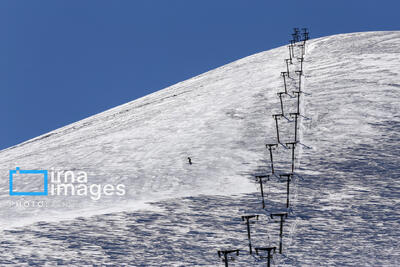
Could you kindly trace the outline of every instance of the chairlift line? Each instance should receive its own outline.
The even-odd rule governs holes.
[[[272,116],[275,121],[277,143],[270,143],[265,145],[268,150],[269,150],[272,176],[275,174],[273,153],[272,151],[277,149],[279,143],[291,149],[291,172],[279,174],[279,177],[286,177],[286,209],[289,210],[290,206],[290,184],[294,175],[295,151],[296,146],[299,142],[298,137],[298,118],[300,115],[300,94],[302,93],[301,88],[301,77],[303,74],[303,66],[305,51],[305,44],[309,37],[309,33],[307,28],[293,28],[292,40],[290,40],[289,49],[289,58],[285,58],[286,67],[286,71],[280,73],[283,78],[285,91],[276,93],[280,101],[280,106],[281,114],[273,114]],[[278,121],[284,116],[284,107],[282,98],[284,94],[288,94],[288,85],[285,78],[290,78],[290,71],[289,64],[293,64],[293,59],[294,57],[300,64],[300,69],[294,71],[298,76],[298,90],[292,91],[293,94],[297,96],[297,112],[287,112],[290,117],[294,118],[294,142],[287,142],[283,144],[280,139],[280,134]],[[261,259],[267,259],[267,266],[271,266],[271,260],[278,247],[268,246],[262,247],[255,247],[255,254]],[[271,213],[269,218],[273,219],[278,218],[280,226],[279,233],[279,253],[283,254],[283,229],[284,223],[288,217],[288,212],[282,212],[280,213]],[[240,218],[246,223],[249,253],[253,255],[253,248],[251,240],[251,232],[250,225],[259,219],[259,215],[254,214],[250,215],[244,215]],[[257,183],[260,185],[260,190],[262,201],[262,209],[265,213],[265,199],[264,184],[270,180],[270,175],[255,175]],[[222,250],[218,251],[218,256],[225,263],[225,267],[228,267],[229,261],[234,259],[233,257],[229,258],[228,255],[234,253],[239,257],[239,249],[235,249],[233,250]],[[295,58],[294,49],[295,46],[300,48],[300,56]],[[189,164],[191,164],[191,160],[188,156]],[[302,41],[301,45],[295,43]]]

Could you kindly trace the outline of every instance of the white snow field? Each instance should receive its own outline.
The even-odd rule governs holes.
[[[288,57],[288,47],[284,46],[244,58],[144,97],[56,130],[0,152],[0,223],[2,231],[0,238],[0,266],[221,266],[225,264],[216,256],[219,249],[241,249],[240,255],[228,266],[266,266],[266,260],[249,254],[246,227],[240,219],[244,214],[260,214],[260,219],[251,226],[253,247],[279,246],[279,222],[268,217],[271,212],[290,212],[283,231],[283,254],[273,254],[273,266],[400,266],[400,32],[366,32],[336,35],[307,41],[301,89],[299,128],[299,142],[295,151],[296,161],[290,196],[291,208],[286,210],[286,183],[278,174],[290,172],[291,150],[282,144],[293,141],[294,123],[288,112],[296,112],[296,98],[293,91],[298,90],[298,79],[294,72],[301,66],[296,60],[290,67],[288,91],[283,100],[285,115],[279,122],[282,143],[274,153],[275,175],[265,184],[266,208],[262,211],[260,193],[253,175],[271,173],[269,153],[264,144],[276,142],[276,129],[272,114],[281,113],[277,92],[284,91],[281,72],[286,70],[284,59]],[[85,196],[9,196],[9,171],[17,167],[26,170],[45,170],[84,171],[88,173],[88,184],[125,184],[126,195],[101,196],[98,201]],[[30,191],[36,180],[17,184],[19,191]],[[48,207],[36,207],[40,201],[47,203]],[[22,199],[27,207],[17,206]],[[191,157],[193,164],[189,166],[187,157]],[[297,46],[295,52],[298,57],[300,50]]]

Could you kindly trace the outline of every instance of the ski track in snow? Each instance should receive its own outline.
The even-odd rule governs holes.
[[[219,248],[239,248],[245,251],[229,266],[265,266],[265,262],[247,254],[246,227],[239,216],[250,213],[264,214],[260,211],[261,201],[253,175],[270,171],[269,156],[264,144],[276,142],[275,123],[271,115],[281,112],[277,91],[283,91],[282,78],[278,75],[286,69],[284,61],[288,54],[286,46],[247,57],[142,98],[54,131],[0,152],[0,169],[4,178],[0,182],[1,223],[3,227],[0,265],[28,266],[32,265],[49,266],[63,265],[80,266],[223,266],[216,253]],[[292,183],[291,213],[284,225],[283,255],[274,254],[274,265],[282,266],[400,266],[399,161],[400,99],[399,65],[400,53],[400,32],[368,32],[331,36],[307,41],[301,99],[300,142],[296,154],[296,174]],[[69,209],[17,209],[8,207],[8,170],[17,166],[27,169],[51,168],[83,170],[89,172],[89,183],[125,183],[128,194],[122,198],[108,197],[95,202],[87,198],[57,197],[58,201],[76,201],[77,205]],[[263,215],[252,227],[253,246],[278,245],[279,223]],[[285,209],[286,183],[273,176],[266,186],[268,212]],[[277,173],[290,171],[290,151],[281,146],[274,152]],[[283,142],[293,141],[293,122],[281,118]],[[284,100],[285,112],[295,112],[295,99],[287,95]],[[289,79],[290,91],[296,90],[297,79]],[[186,157],[191,155],[194,165],[188,165]],[[290,70],[298,68],[297,62]]]

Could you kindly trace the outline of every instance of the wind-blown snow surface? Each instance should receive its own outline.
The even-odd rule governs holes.
[[[285,71],[284,59],[289,55],[285,46],[242,59],[140,99],[107,111],[0,152],[1,172],[0,221],[3,228],[0,264],[32,265],[187,266],[218,266],[217,250],[221,248],[239,248],[245,250],[231,266],[264,266],[265,262],[248,255],[245,227],[240,220],[241,215],[249,213],[263,214],[252,228],[254,246],[277,245],[279,224],[265,216],[272,211],[285,211],[285,182],[274,176],[267,184],[267,212],[261,211],[259,194],[253,178],[254,174],[270,172],[269,159],[265,144],[275,142],[275,127],[271,114],[280,113],[277,91],[284,91],[280,71]],[[296,152],[296,174],[293,181],[290,216],[284,226],[284,255],[274,255],[275,264],[282,266],[398,266],[400,262],[400,159],[399,137],[400,123],[400,32],[367,32],[332,36],[308,41],[305,59],[301,101],[300,144]],[[8,195],[8,170],[18,166],[24,169],[43,169],[82,170],[89,173],[89,184],[126,184],[127,195],[119,197],[103,197],[97,202],[85,197],[26,197],[24,199],[73,204],[68,208],[11,208],[9,203],[23,198]],[[290,172],[290,151],[281,145],[275,153],[277,172]],[[293,123],[288,115],[280,121],[283,142],[293,141]],[[297,79],[292,75],[289,93],[284,99],[285,112],[295,112],[295,98],[291,92],[296,89]],[[290,67],[292,74],[300,66],[296,63]],[[186,164],[190,155],[194,165]]]

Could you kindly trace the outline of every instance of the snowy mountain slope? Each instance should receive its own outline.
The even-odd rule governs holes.
[[[1,169],[5,179],[1,181],[2,223],[4,227],[41,220],[45,221],[13,230],[4,230],[0,240],[8,246],[2,247],[2,264],[60,264],[79,265],[188,266],[193,265],[216,266],[220,263],[216,255],[217,249],[224,247],[247,248],[245,227],[239,217],[245,213],[260,213],[260,197],[252,178],[254,174],[270,172],[269,157],[264,144],[277,141],[272,115],[280,111],[276,93],[283,90],[280,72],[285,70],[284,58],[289,54],[285,46],[245,58],[153,94],[65,127],[15,147],[1,151]],[[303,94],[301,99],[300,144],[296,153],[296,175],[293,181],[292,210],[285,227],[284,255],[275,255],[275,263],[281,266],[397,266],[400,260],[399,227],[399,135],[399,61],[400,57],[399,32],[370,32],[330,36],[308,41],[304,65]],[[86,197],[53,197],[59,201],[77,200],[80,204],[69,208],[8,208],[8,170],[17,166],[26,169],[48,169],[52,167],[88,171],[90,181],[98,183],[125,183],[128,195],[120,197],[106,197],[96,202]],[[278,225],[264,215],[253,229],[254,245],[276,245]],[[267,212],[284,209],[285,183],[274,177],[268,184]],[[288,172],[290,151],[281,146],[275,151],[277,172]],[[262,266],[266,263],[243,253],[232,266]],[[291,92],[296,89],[297,79],[289,79],[290,96],[284,98],[285,111],[295,112],[295,99]],[[284,118],[280,122],[283,141],[291,141],[293,137],[293,122]],[[147,210],[133,211],[144,202],[154,202]],[[62,217],[72,220],[47,222]],[[187,156],[192,157],[194,165],[187,164]],[[299,67],[297,63],[291,66],[291,72]],[[75,217],[90,214],[98,216]]]
[[[312,51],[307,58],[306,89],[311,95],[305,98],[304,113],[307,118],[302,125],[302,141],[312,149],[303,149],[301,169],[304,180],[299,184],[298,215],[302,218],[294,246],[300,250],[299,254],[312,253],[317,258],[329,259],[326,265],[341,265],[384,266],[398,266],[400,262],[400,247],[399,238],[400,214],[399,210],[400,190],[399,132],[400,122],[400,64],[400,32],[374,32],[376,33],[349,34],[327,37],[314,42],[309,47]],[[304,257],[302,261],[304,265],[317,264],[313,257]]]
[[[1,172],[4,178],[1,182],[2,193],[0,202],[5,203],[9,200],[8,191],[8,170],[18,166],[24,169],[82,170],[88,172],[88,180],[92,183],[103,183],[126,184],[127,195],[120,198],[111,198],[103,197],[101,201],[95,202],[87,198],[78,198],[79,205],[91,211],[121,205],[133,208],[139,203],[171,197],[204,194],[224,194],[254,191],[254,187],[247,179],[243,179],[243,174],[251,171],[263,157],[264,151],[259,145],[265,142],[266,136],[262,134],[267,128],[271,106],[267,103],[275,99],[275,95],[267,86],[280,84],[271,73],[282,63],[281,55],[287,50],[280,48],[267,53],[251,56],[150,95],[57,130],[1,152]],[[25,209],[15,213],[14,209],[2,209],[2,218],[7,218],[3,223],[9,225],[10,216],[17,220],[42,213],[41,209]],[[56,209],[46,209],[43,213],[48,217],[59,216]],[[187,165],[189,155],[193,160],[193,166]],[[71,208],[79,214],[80,207]],[[56,200],[65,201],[60,195]],[[66,200],[72,201],[69,195]]]

